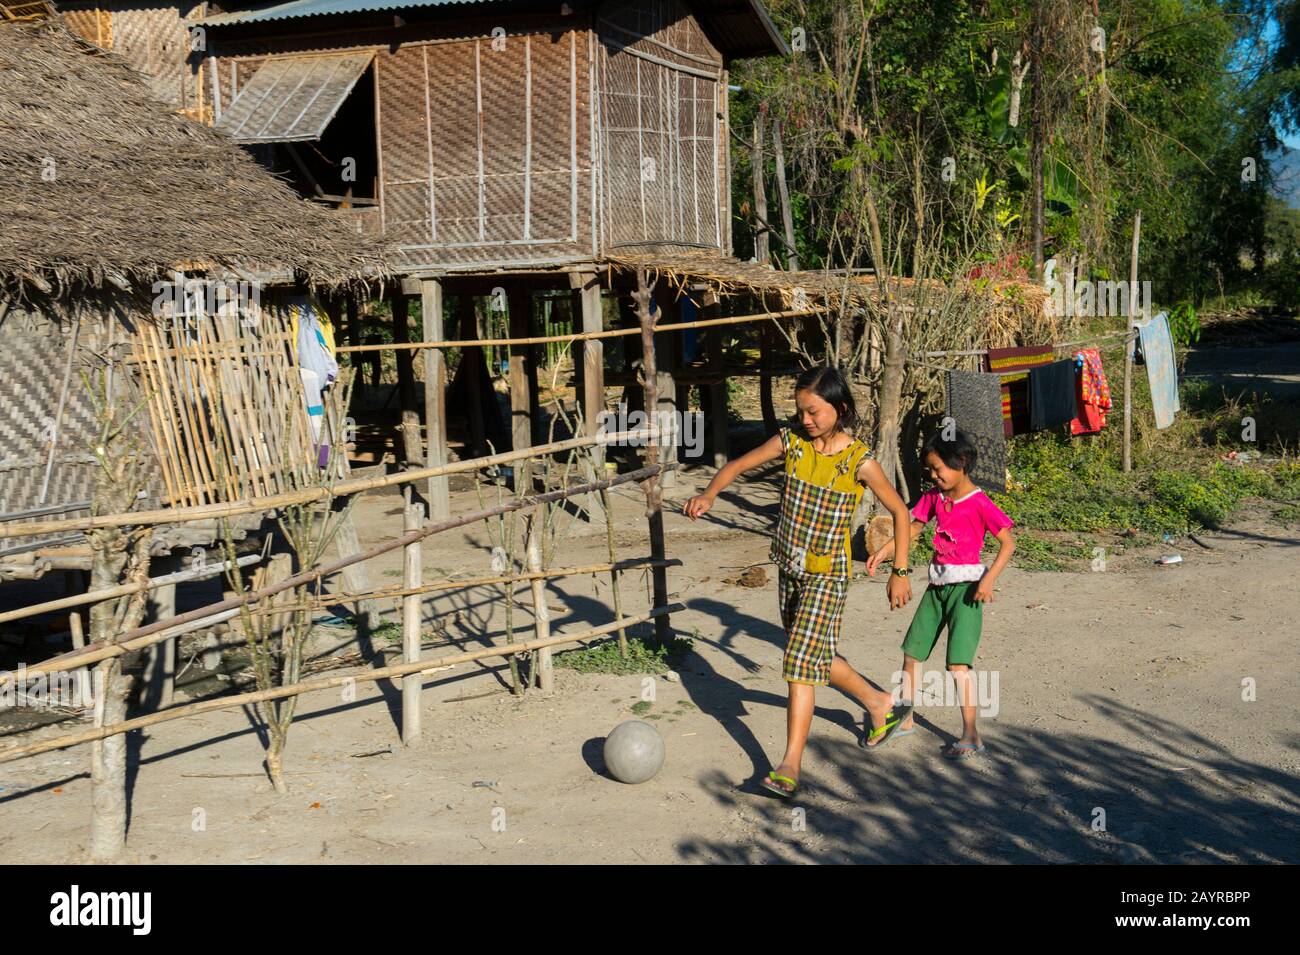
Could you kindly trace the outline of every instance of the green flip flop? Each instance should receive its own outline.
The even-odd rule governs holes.
[[[888,713],[884,725],[869,730],[860,741],[860,746],[865,749],[873,750],[882,746],[894,735],[898,727],[909,715],[913,707],[909,704],[904,703],[897,706]],[[871,740],[880,740],[873,745],[869,745]]]
[[[761,781],[761,785],[769,791],[784,798],[790,798],[796,793],[799,787],[798,781],[785,776],[779,775],[774,770],[769,772],[768,776]],[[790,788],[786,789],[781,783],[787,784]]]

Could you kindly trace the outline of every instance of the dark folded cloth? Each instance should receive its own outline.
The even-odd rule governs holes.
[[[1006,461],[1002,411],[1001,383],[998,375],[952,370],[946,373],[948,415],[954,419],[957,429],[969,436],[977,449],[977,461],[970,475],[974,483],[985,490],[1002,492],[1006,490]]]
[[[1055,427],[1069,422],[1075,418],[1077,412],[1075,363],[1071,358],[1031,369],[1029,373],[1029,401],[1030,425],[1032,430],[1042,430]]]

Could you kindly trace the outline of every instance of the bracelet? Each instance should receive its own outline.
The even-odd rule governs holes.
[[[904,567],[903,568],[897,567],[891,567],[891,575],[902,577],[906,577],[910,575],[910,568]]]

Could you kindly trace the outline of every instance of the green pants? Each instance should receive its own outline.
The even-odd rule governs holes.
[[[978,582],[972,581],[937,586],[929,585],[922,597],[901,648],[907,656],[923,661],[928,659],[943,629],[948,629],[947,665],[973,665],[982,630],[982,604],[973,600]]]

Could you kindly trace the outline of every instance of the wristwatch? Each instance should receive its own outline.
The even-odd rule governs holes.
[[[891,567],[891,575],[902,577],[910,576],[910,568],[904,567]]]

